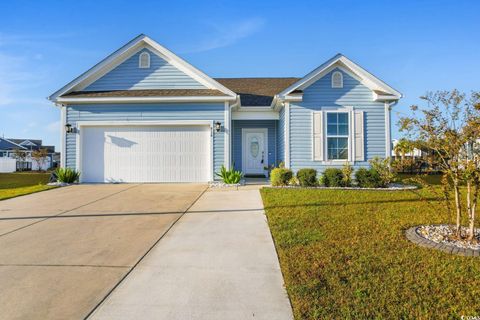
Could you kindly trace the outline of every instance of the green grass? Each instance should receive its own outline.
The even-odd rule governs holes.
[[[299,189],[276,189],[266,188],[261,191],[270,227],[278,253],[288,293],[292,303],[296,319],[449,319],[464,316],[480,315],[480,259],[450,255],[439,251],[418,247],[407,240],[404,235],[406,229],[417,224],[451,222],[453,218],[449,216],[442,210],[443,206],[427,189],[416,191],[375,191]]]
[[[50,189],[55,187],[45,185],[48,183],[50,173],[42,173],[20,172],[18,173],[0,173],[0,200],[3,200],[14,197],[27,194]]]

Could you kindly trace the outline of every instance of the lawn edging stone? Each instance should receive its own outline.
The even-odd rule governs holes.
[[[459,255],[461,256],[480,257],[480,250],[476,250],[469,248],[464,248],[450,244],[444,243],[439,243],[432,240],[426,238],[420,234],[419,235],[418,229],[423,226],[415,226],[406,230],[405,234],[407,239],[413,243],[422,247],[438,250],[451,254]]]

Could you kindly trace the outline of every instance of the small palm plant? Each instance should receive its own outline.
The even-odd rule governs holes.
[[[74,183],[78,181],[80,176],[80,172],[70,168],[57,168],[55,172],[58,181],[64,183]]]
[[[241,180],[243,176],[243,173],[234,169],[227,170],[224,165],[222,165],[220,173],[214,173],[219,177],[220,177],[225,184],[238,184]]]

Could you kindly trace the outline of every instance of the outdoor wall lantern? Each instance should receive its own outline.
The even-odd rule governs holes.
[[[65,126],[65,129],[66,133],[73,133],[74,131],[74,129],[71,124],[67,123]]]
[[[220,132],[221,128],[221,124],[220,122],[216,122],[215,125],[215,130],[217,133]]]

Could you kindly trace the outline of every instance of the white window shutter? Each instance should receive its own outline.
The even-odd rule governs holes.
[[[323,144],[324,140],[323,135],[323,112],[319,111],[321,112],[313,112],[313,138],[312,136],[313,142],[313,159],[316,161],[323,161],[324,159],[324,148]]]
[[[355,149],[354,147],[355,153],[355,158],[354,156],[355,161],[364,161],[365,158],[364,153],[365,155],[364,136],[364,112],[362,111],[354,111],[354,137]]]

